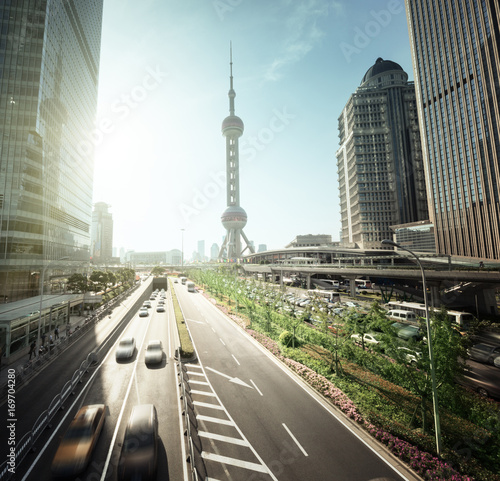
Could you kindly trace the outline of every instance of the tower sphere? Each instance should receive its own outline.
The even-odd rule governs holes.
[[[234,115],[230,115],[223,120],[221,129],[224,136],[235,136],[240,137],[244,130],[244,126],[243,122],[239,117]]]
[[[221,217],[222,224],[228,231],[234,229],[242,229],[246,226],[247,220],[247,216],[246,212],[242,207],[238,206],[228,206],[224,212]]]

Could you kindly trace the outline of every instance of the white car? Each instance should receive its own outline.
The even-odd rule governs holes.
[[[421,357],[422,357],[422,353],[417,351],[414,351],[406,347],[400,346],[402,347],[398,347],[398,351],[399,349],[404,355],[406,362],[410,364],[416,364]]]
[[[116,360],[127,359],[132,357],[135,351],[135,339],[132,337],[124,337],[119,343],[115,354]]]
[[[162,342],[159,340],[150,340],[146,349],[145,359],[145,363],[148,364],[160,363],[162,361],[163,357]]]
[[[356,343],[361,343],[362,338],[365,344],[377,345],[381,342],[375,338],[373,334],[370,334],[366,333],[362,336],[359,334],[352,334],[351,337]]]

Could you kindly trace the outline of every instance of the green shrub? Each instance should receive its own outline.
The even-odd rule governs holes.
[[[290,332],[285,330],[285,331],[282,332],[279,337],[279,342],[286,347],[292,345],[292,342],[294,338],[293,334]]]

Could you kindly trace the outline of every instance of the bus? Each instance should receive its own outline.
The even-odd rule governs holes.
[[[186,283],[188,293],[189,292],[195,292],[195,283],[190,281]]]
[[[425,308],[425,304],[415,303],[411,302],[397,301],[392,301],[384,305],[390,310],[402,310],[411,311],[415,313],[417,317],[424,319],[426,314]],[[473,321],[474,317],[471,313],[457,311],[451,310],[447,310],[448,317],[452,320],[452,322],[458,325],[466,328]],[[430,306],[429,307],[429,313],[437,309]]]
[[[307,291],[308,295],[308,297],[312,299],[317,298],[332,303],[336,303],[341,301],[339,293],[329,290],[322,290],[316,289],[312,290],[312,289]]]
[[[355,284],[357,288],[362,289],[370,289],[372,288],[372,284],[370,280],[359,279],[355,279]]]

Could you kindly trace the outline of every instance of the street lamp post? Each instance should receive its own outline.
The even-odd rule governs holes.
[[[66,256],[59,259],[50,262],[42,269],[40,285],[40,298],[39,313],[37,339],[37,349],[36,356],[39,356],[40,350],[41,328],[42,310],[43,306],[44,284],[45,271],[54,263],[69,259],[70,257]]]
[[[391,240],[386,239],[381,241],[383,245],[389,245],[408,252],[414,257],[421,271],[423,288],[425,310],[426,314],[427,344],[428,343],[429,358],[431,373],[431,381],[433,405],[436,443],[436,448],[438,456],[441,456],[441,434],[439,412],[438,399],[436,383],[435,362],[433,352],[431,332],[427,294],[425,272],[418,256],[409,249]]]

